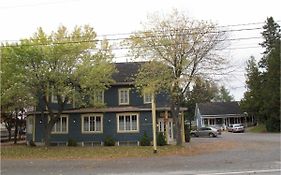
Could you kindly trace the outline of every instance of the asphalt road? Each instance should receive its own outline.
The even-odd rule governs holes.
[[[223,150],[195,156],[175,156],[151,158],[131,158],[112,160],[43,160],[1,160],[1,175],[20,175],[24,174],[29,175],[81,175],[108,174],[124,174],[122,175],[132,174],[173,175],[177,174],[212,175],[233,174],[237,175],[244,174],[255,174],[260,175],[264,174],[279,175],[281,174],[280,147],[280,134],[263,134],[241,133],[223,133],[221,137],[217,138],[192,138],[192,144],[224,141],[233,143],[237,142],[240,146],[227,150]]]

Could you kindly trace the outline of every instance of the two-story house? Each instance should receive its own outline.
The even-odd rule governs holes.
[[[87,108],[73,108],[73,104],[68,104],[68,106],[54,126],[51,135],[51,143],[56,144],[66,144],[69,139],[72,139],[82,146],[87,145],[102,145],[105,138],[109,136],[115,140],[116,145],[129,144],[137,144],[145,132],[151,139],[152,137],[151,97],[149,94],[140,95],[134,86],[134,77],[143,63],[139,62],[130,62],[128,63],[115,63],[116,65],[117,73],[113,74],[113,79],[116,81],[106,91],[96,94],[96,98],[100,103],[104,103],[106,107],[98,108],[93,107]],[[174,125],[173,120],[170,115],[169,96],[167,93],[161,93],[156,96],[157,116],[157,128],[159,132],[165,132],[168,143],[173,143],[174,139]],[[48,115],[47,111],[43,111],[45,114],[43,115],[42,111],[35,111],[27,117],[27,142],[32,140],[37,144],[43,144],[44,134],[44,123],[46,123],[48,119]],[[55,97],[51,97],[51,99],[55,108],[57,101]],[[187,108],[181,108],[182,113]]]

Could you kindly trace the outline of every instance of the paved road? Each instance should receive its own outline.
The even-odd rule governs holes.
[[[264,174],[279,175],[281,174],[280,150],[280,134],[263,134],[241,133],[224,133],[220,138],[193,138],[191,144],[224,141],[233,143],[237,142],[239,146],[231,149],[214,152],[202,155],[190,156],[186,157],[182,156],[174,156],[155,158],[128,158],[124,159],[99,161],[93,160],[31,160],[2,160],[1,165],[1,175],[21,175],[23,174],[36,175],[40,174],[47,175],[73,175],[112,174],[135,174],[170,175],[181,174],[212,175],[233,174],[237,175],[244,174],[255,174],[260,175]]]

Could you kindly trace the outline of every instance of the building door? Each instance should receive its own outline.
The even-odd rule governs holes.
[[[173,132],[173,119],[170,119],[170,118],[165,122],[164,123],[164,118],[159,118],[158,121],[158,132],[161,132],[165,134],[163,135],[165,135],[167,139],[167,143],[169,144],[173,142],[174,141]]]

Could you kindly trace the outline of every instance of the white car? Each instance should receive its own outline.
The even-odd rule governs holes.
[[[245,130],[243,125],[241,124],[233,124],[232,127],[232,132],[244,132]]]

